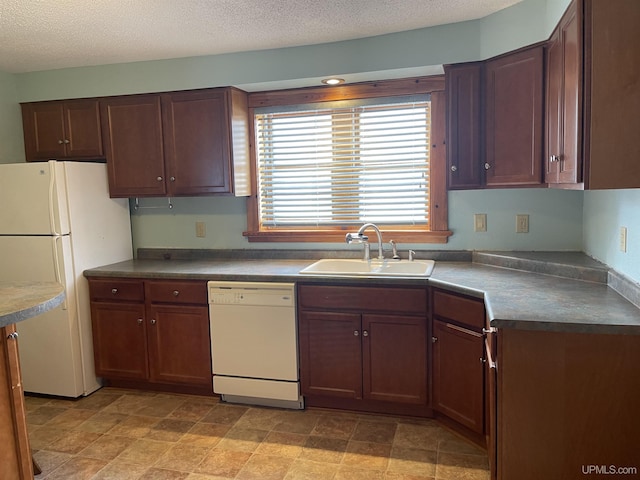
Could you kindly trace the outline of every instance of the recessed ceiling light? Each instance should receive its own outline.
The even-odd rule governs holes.
[[[331,77],[332,78],[328,78],[321,80],[322,83],[328,85],[337,85],[341,84],[345,82],[345,80],[341,78]]]

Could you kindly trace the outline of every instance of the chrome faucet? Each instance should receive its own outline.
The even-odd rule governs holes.
[[[345,239],[346,243],[350,244],[353,243],[364,243],[364,260],[369,262],[370,258],[370,247],[368,241],[368,237],[364,233],[366,229],[370,227],[373,228],[377,235],[378,243],[378,259],[382,260],[384,258],[383,254],[382,241],[382,235],[379,229],[375,224],[371,223],[365,223],[355,234],[351,233],[347,233]]]

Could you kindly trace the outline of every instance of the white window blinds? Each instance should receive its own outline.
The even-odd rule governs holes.
[[[325,226],[350,225],[368,222],[390,225],[429,225],[429,189],[430,102],[428,96],[424,95],[418,100],[405,101],[377,99],[375,104],[343,105],[315,108],[302,108],[297,111],[255,112],[258,167],[259,208],[261,224],[266,227]]]

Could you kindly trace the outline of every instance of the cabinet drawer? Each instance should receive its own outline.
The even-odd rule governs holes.
[[[484,302],[480,300],[476,300],[438,290],[433,290],[433,312],[435,316],[451,320],[455,322],[461,323],[478,330],[483,328],[485,324],[485,317]]]
[[[107,279],[98,279],[100,280],[89,279],[90,296],[91,300],[116,301],[138,301],[142,302],[144,298],[143,280]]]
[[[426,289],[417,288],[373,287],[320,286],[313,285],[299,285],[298,300],[300,307],[304,309],[341,310],[349,310],[402,313],[425,314],[427,309],[427,298]]]
[[[198,304],[207,305],[207,289],[206,282],[202,281],[145,281],[145,291],[147,300],[152,303],[171,303]]]

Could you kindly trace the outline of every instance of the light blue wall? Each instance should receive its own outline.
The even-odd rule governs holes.
[[[617,271],[640,283],[640,189],[618,190],[588,191],[584,192],[584,234],[584,251],[593,257],[609,265]],[[627,253],[622,253],[619,248],[619,235],[620,227],[627,227]]]
[[[15,76],[0,71],[0,163],[8,163],[23,162],[25,158],[20,108],[17,102],[18,95]]]

